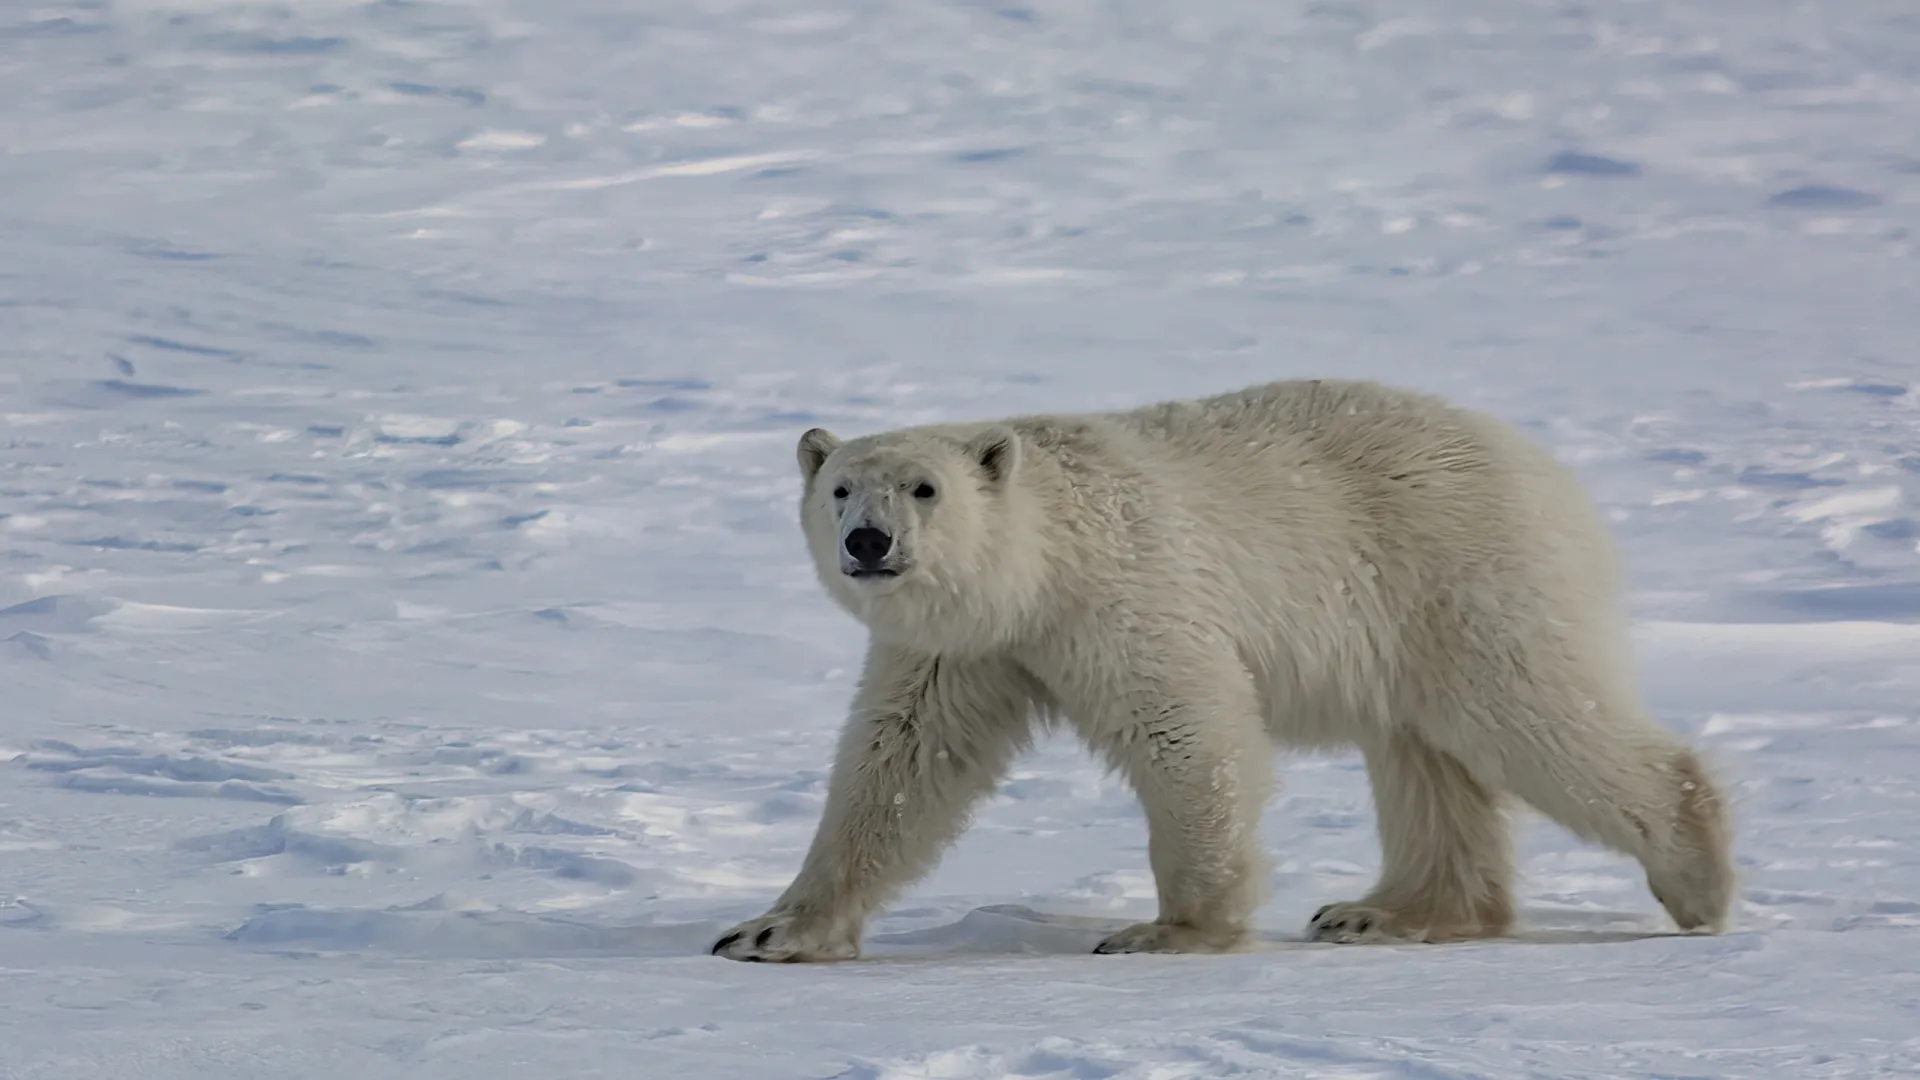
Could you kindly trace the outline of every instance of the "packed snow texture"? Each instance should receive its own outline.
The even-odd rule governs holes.
[[[946,1078],[1896,1076],[1920,1071],[1920,149],[1920,15],[1909,0],[1570,3],[1565,0],[1045,0],[300,2],[0,4],[0,1077],[33,1078],[941,1077]],[[849,434],[927,420],[1112,407],[1301,375],[1371,376],[1441,392],[1519,423],[1580,470],[1623,544],[1646,689],[1659,720],[1702,744],[1736,796],[1743,889],[1731,934],[1674,936],[1633,865],[1532,820],[1524,833],[1524,925],[1516,940],[1445,947],[1307,946],[1299,935],[1315,906],[1363,892],[1378,864],[1366,779],[1354,755],[1291,760],[1262,827],[1277,860],[1258,953],[1228,957],[1086,956],[1103,931],[1153,913],[1141,818],[1127,790],[1064,740],[1025,760],[947,860],[873,924],[862,963],[743,966],[704,955],[719,928],[759,913],[791,876],[811,835],[864,634],[819,593],[797,535],[792,441],[815,423]]]

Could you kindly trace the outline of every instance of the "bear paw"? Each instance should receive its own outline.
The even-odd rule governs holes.
[[[1309,940],[1342,944],[1369,943],[1381,941],[1406,940],[1402,935],[1391,931],[1389,927],[1398,927],[1402,921],[1389,911],[1357,902],[1344,902],[1325,905],[1316,911],[1310,922],[1307,935]]]
[[[1413,942],[1434,943],[1496,936],[1498,931],[1481,926],[1478,922],[1444,919],[1432,913],[1389,909],[1362,901],[1327,904],[1319,909],[1310,920],[1307,940],[1340,944],[1363,944],[1393,942]]]
[[[1187,925],[1153,922],[1133,925],[1110,935],[1095,947],[1095,954],[1150,953],[1217,953],[1230,951],[1241,943],[1245,935],[1239,930],[1205,930]]]
[[[832,934],[815,922],[804,920],[795,912],[769,914],[740,924],[721,936],[710,949],[711,954],[738,961],[753,962],[819,962],[853,959],[858,957],[857,943]]]

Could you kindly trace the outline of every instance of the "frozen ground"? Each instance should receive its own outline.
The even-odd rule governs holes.
[[[991,0],[386,2],[0,4],[0,1076],[13,1079],[294,1077],[1357,1077],[1900,1076],[1920,1070],[1920,293],[1920,17],[1909,0],[1605,3],[1535,0]],[[813,422],[850,432],[932,418],[1119,405],[1290,375],[1361,373],[1440,390],[1523,423],[1582,469],[1630,557],[1646,684],[1660,719],[1705,744],[1738,793],[1744,889],[1735,933],[1672,938],[1632,866],[1537,824],[1526,834],[1526,934],[1512,942],[1408,950],[1300,945],[1306,915],[1365,886],[1377,863],[1365,782],[1353,758],[1295,761],[1264,825],[1278,859],[1264,953],[1227,958],[1089,957],[1100,928],[1151,912],[1142,827],[1128,795],[1064,743],[1026,762],[939,871],[875,924],[867,963],[798,968],[730,964],[701,954],[716,929],[764,908],[809,840],[862,638],[811,583],[793,524],[792,439]]]

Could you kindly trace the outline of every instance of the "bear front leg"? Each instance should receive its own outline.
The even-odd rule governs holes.
[[[1258,821],[1270,790],[1273,748],[1258,715],[1250,685],[1228,673],[1218,684],[1194,687],[1192,694],[1158,694],[1150,706],[1131,710],[1127,727],[1100,740],[1100,748],[1123,769],[1141,801],[1149,830],[1148,851],[1159,899],[1159,917],[1109,935],[1094,951],[1101,954],[1140,952],[1219,953],[1242,947],[1248,941],[1248,922],[1260,901],[1267,865],[1257,837]]]
[[[799,874],[766,915],[734,927],[712,946],[713,954],[741,961],[805,962],[856,958],[864,922],[891,895],[932,869],[941,853],[964,829],[972,804],[993,790],[1031,734],[1032,682],[1014,663],[997,659],[967,660],[919,656],[877,645],[872,650],[833,766],[823,818]]]

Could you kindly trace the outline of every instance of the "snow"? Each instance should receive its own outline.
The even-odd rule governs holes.
[[[0,1075],[16,1078],[687,1076],[909,1078],[1892,1076],[1920,1072],[1920,324],[1920,20],[1903,0],[1668,2],[878,0],[844,3],[58,1],[0,6],[0,842]],[[1260,952],[1224,958],[1085,955],[1104,930],[1152,913],[1141,820],[1128,793],[1066,742],[1026,759],[942,866],[874,922],[862,963],[794,968],[718,961],[704,947],[783,888],[809,839],[864,638],[813,583],[794,525],[793,439],[813,423],[849,433],[926,420],[1118,406],[1296,375],[1369,375],[1442,392],[1516,421],[1580,469],[1626,551],[1646,691],[1661,721],[1701,742],[1737,794],[1743,890],[1733,933],[1676,937],[1630,862],[1529,824],[1522,933],[1511,941],[1410,949],[1304,945],[1307,914],[1364,890],[1378,862],[1365,777],[1352,755],[1292,760],[1262,828],[1277,861]]]

